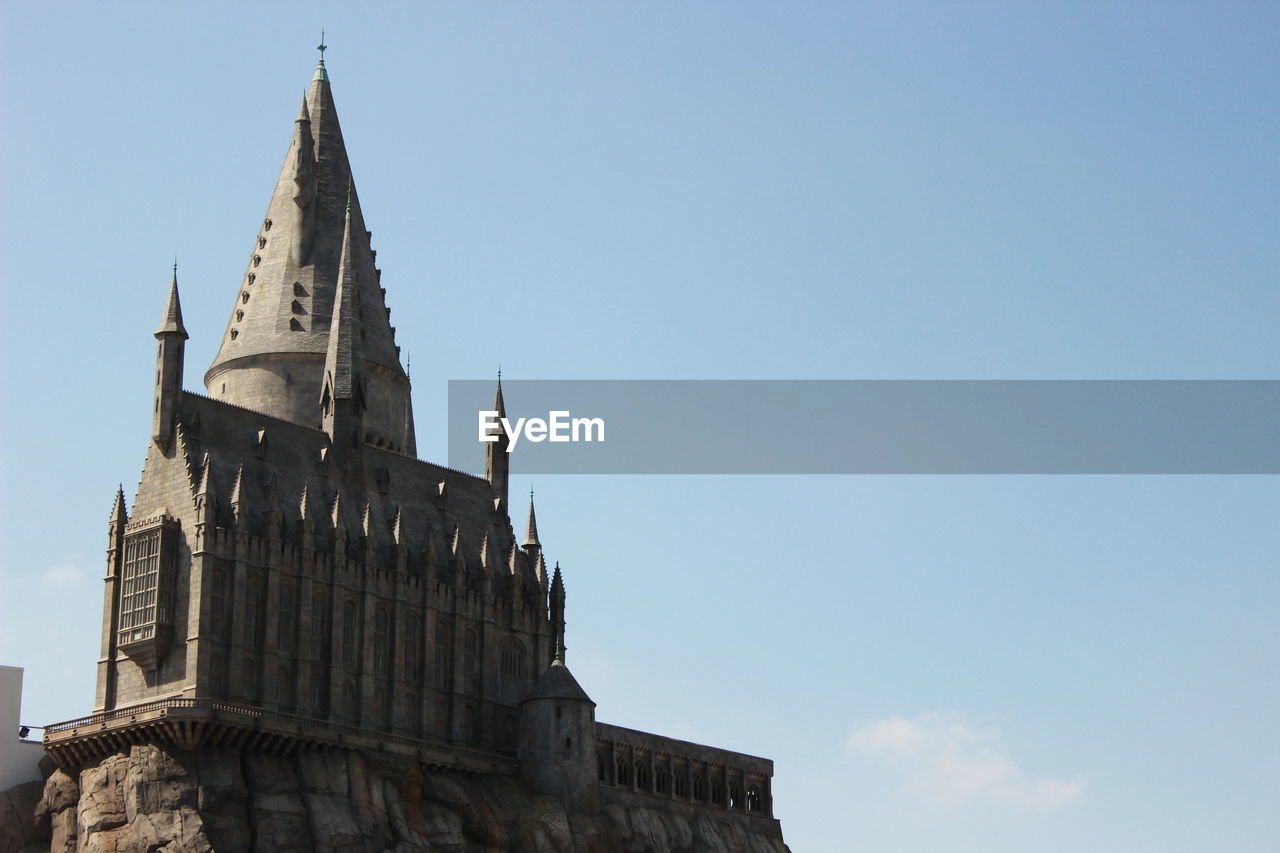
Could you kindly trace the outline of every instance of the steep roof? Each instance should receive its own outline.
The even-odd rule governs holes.
[[[371,286],[360,287],[354,313],[359,318],[364,359],[389,370],[398,377],[404,376],[375,262],[327,73],[317,73],[299,110],[291,143],[262,223],[218,353],[206,375],[206,380],[243,357],[302,352],[323,357],[328,347],[343,254],[347,252],[349,274]],[[313,370],[322,371],[321,358],[316,358]],[[344,235],[350,230],[350,244],[344,249]]]
[[[559,658],[554,658],[533,689],[522,701],[528,701],[536,699],[561,699],[583,701],[595,704],[585,692],[565,665]]]

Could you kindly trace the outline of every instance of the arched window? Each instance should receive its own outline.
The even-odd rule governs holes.
[[[412,732],[417,733],[420,727],[419,719],[418,702],[416,694],[412,692],[407,692],[403,698],[403,714],[404,724],[407,729]]]
[[[312,660],[318,662],[325,661],[327,657],[326,651],[328,647],[329,637],[329,613],[327,596],[322,593],[315,593],[312,598],[311,621],[311,654]]]
[[[347,678],[343,680],[342,692],[343,714],[350,720],[357,720],[357,710],[356,689],[354,679]]]
[[[478,716],[475,709],[470,705],[466,705],[464,709],[464,735],[468,744],[474,745],[478,742],[479,736],[479,727]]]
[[[322,716],[328,711],[328,684],[326,667],[314,666],[311,671],[310,696],[310,713],[314,716]]]
[[[246,643],[255,647],[260,645],[261,631],[261,615],[266,592],[265,588],[266,584],[265,579],[259,575],[250,577],[246,593],[245,608],[245,633]]]
[[[449,699],[442,694],[437,696],[435,702],[434,725],[434,729],[437,735],[441,737],[447,737],[449,733]]]
[[[281,584],[279,591],[276,647],[280,650],[286,652],[292,652],[295,632],[295,591],[292,584]]]
[[[740,808],[742,805],[741,790],[737,780],[729,782],[729,795],[728,804],[729,808]]]
[[[216,698],[221,698],[225,697],[227,675],[225,658],[219,653],[214,653],[210,659],[210,683],[211,691]]]
[[[469,626],[464,633],[464,690],[474,696],[479,696],[481,692],[481,682],[477,632]]]
[[[723,801],[723,795],[722,782],[719,776],[713,773],[710,781],[711,803],[715,805],[720,805]]]
[[[626,755],[619,755],[616,760],[616,765],[615,784],[622,786],[631,786],[630,764]]]
[[[642,755],[637,762],[636,771],[636,784],[639,789],[647,791],[650,790],[650,780],[648,762]]]
[[[655,770],[655,788],[658,793],[665,794],[669,792],[670,770],[664,765],[659,765]]]
[[[348,600],[344,603],[343,612],[342,639],[342,662],[344,666],[356,666],[356,645],[357,609],[354,601]]]
[[[242,665],[243,697],[251,700],[256,699],[258,694],[258,675],[257,664],[255,660],[252,656],[246,656],[243,660]]]
[[[378,725],[385,725],[389,709],[389,704],[388,692],[386,686],[380,683],[375,686],[374,691],[374,713],[375,719]]]
[[[434,655],[435,673],[435,683],[437,687],[447,687],[449,683],[452,650],[451,637],[451,627],[447,620],[437,620],[435,628],[435,651]]]
[[[748,787],[746,797],[746,809],[750,812],[757,812],[761,811],[761,799],[758,789],[754,787]]]
[[[222,642],[227,640],[226,573],[221,569],[215,569],[212,574],[210,586],[210,600],[211,637]]]
[[[705,788],[703,774],[701,770],[694,770],[692,776],[692,785],[693,799],[700,802],[705,802]]]
[[[681,798],[685,797],[687,789],[686,780],[686,771],[682,768],[677,770],[674,774],[673,787],[675,796]]]
[[[375,611],[373,638],[373,666],[375,674],[384,675],[389,671],[389,615],[386,607],[378,606]]]
[[[292,707],[294,700],[294,683],[291,669],[287,666],[282,665],[277,668],[276,700],[279,705],[286,707]]]
[[[605,754],[601,751],[597,750],[597,771],[598,781],[603,783],[607,782],[607,769],[608,763]]]
[[[412,684],[417,684],[420,678],[419,657],[419,651],[421,639],[419,635],[419,621],[416,615],[409,614],[405,620],[404,651],[404,669],[405,679]]]
[[[525,656],[524,647],[516,640],[512,639],[503,644],[501,655],[501,674],[502,678],[501,695],[504,702],[516,703],[520,698],[523,686],[525,665]]]
[[[501,742],[503,747],[509,750],[514,750],[517,745],[517,726],[515,714],[508,713],[503,715],[502,720],[502,731]]]

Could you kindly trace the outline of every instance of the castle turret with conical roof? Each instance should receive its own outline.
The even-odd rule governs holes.
[[[323,59],[295,119],[293,138],[255,242],[220,348],[204,379],[211,397],[299,423],[320,427],[324,418],[319,402],[325,382],[325,365],[334,326],[339,319],[340,275],[355,283],[346,318],[361,330],[360,352],[351,365],[353,374],[364,376],[366,413],[358,439],[404,452],[413,450],[408,379],[401,364],[368,231],[365,226]]]

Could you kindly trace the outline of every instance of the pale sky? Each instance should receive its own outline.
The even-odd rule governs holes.
[[[0,407],[3,542],[0,663],[26,667],[23,722],[43,725],[92,709],[107,517],[117,482],[132,496],[148,439],[156,325],[176,252],[189,340],[185,387],[201,391],[288,143],[323,26],[335,100],[401,345],[412,355],[419,453],[443,462],[447,379],[539,378],[1279,379],[1280,11],[1273,3],[778,3],[708,2],[303,4],[9,3],[0,12],[0,145],[4,318]],[[776,761],[775,809],[792,850],[903,853],[1179,853],[1272,851],[1279,836],[1280,696],[1280,485],[1274,477],[538,477],[539,533],[568,584],[568,662],[606,721],[766,756]]]

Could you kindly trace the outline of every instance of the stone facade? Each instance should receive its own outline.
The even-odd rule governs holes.
[[[558,564],[549,572],[530,499],[526,534],[520,542],[508,513],[506,435],[488,446],[484,478],[417,460],[409,388],[339,128],[327,72],[321,62],[295,122],[293,138],[203,394],[181,390],[185,340],[176,269],[158,330],[153,436],[133,502],[117,493],[109,522],[102,639],[94,713],[46,729],[46,748],[63,770],[46,785],[41,823],[57,850],[153,849],[180,835],[179,849],[784,850],[771,798],[772,763],[762,759],[596,723],[594,704],[565,667],[565,584]],[[505,410],[500,381],[493,407]]]

